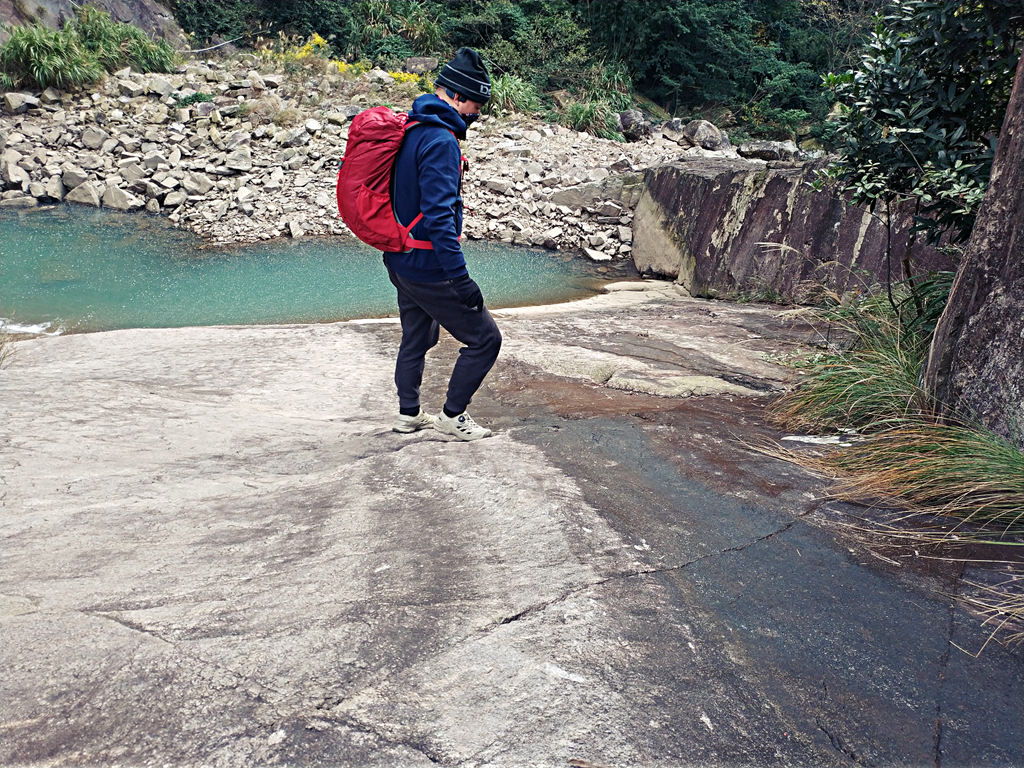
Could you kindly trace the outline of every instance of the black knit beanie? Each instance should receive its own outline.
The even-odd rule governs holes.
[[[452,61],[443,68],[436,81],[437,85],[446,87],[472,101],[483,103],[490,99],[491,93],[491,82],[486,69],[478,52],[468,47],[464,47],[459,49]]]

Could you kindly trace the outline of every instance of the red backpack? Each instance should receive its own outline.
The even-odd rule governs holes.
[[[423,217],[422,212],[407,226],[402,226],[396,218],[390,189],[393,167],[406,132],[419,123],[410,120],[407,113],[397,113],[384,105],[365,110],[354,117],[349,130],[346,150],[339,166],[336,187],[336,192],[339,214],[352,233],[362,241],[380,250],[390,252],[403,252],[413,248],[432,249],[430,241],[412,239],[408,233]]]

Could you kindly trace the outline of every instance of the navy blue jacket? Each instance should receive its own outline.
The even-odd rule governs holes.
[[[409,114],[419,124],[408,129],[395,163],[393,199],[398,220],[406,226],[422,211],[424,217],[411,231],[412,238],[430,241],[434,246],[432,250],[414,249],[406,253],[384,253],[385,263],[402,277],[415,282],[439,282],[458,278],[469,274],[458,240],[462,228],[461,169],[461,152],[457,138],[465,139],[466,125],[456,110],[432,93],[417,97]]]

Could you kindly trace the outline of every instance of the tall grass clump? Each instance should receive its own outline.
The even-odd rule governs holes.
[[[577,131],[586,132],[602,138],[620,141],[625,140],[618,130],[618,125],[615,113],[607,103],[596,99],[582,101],[569,101],[557,116],[559,124]]]
[[[114,21],[108,13],[93,6],[76,7],[74,17],[60,30],[51,30],[39,25],[10,28],[10,38],[0,49],[0,66],[4,87],[15,88],[25,87],[70,89],[95,83],[106,73],[127,66],[141,72],[169,72],[176,64],[175,50],[165,41],[153,41],[141,30],[129,24]]]
[[[925,515],[951,516],[971,524],[972,530],[986,540],[1007,542],[1024,535],[1024,454],[1003,438],[983,429],[961,424],[947,424],[909,418],[903,425],[872,434],[867,440],[858,441],[828,457],[825,466],[840,475],[834,495],[847,500],[883,499],[890,505]]]
[[[96,58],[90,54],[76,34],[55,30],[36,25],[10,28],[10,38],[0,48],[0,64],[3,86],[10,89],[25,87],[36,87],[41,89],[52,86],[64,90],[76,88],[96,82],[103,74],[103,70]]]
[[[514,113],[525,114],[531,114],[537,112],[540,106],[540,96],[535,86],[519,77],[509,73],[503,73],[493,79],[491,89],[491,97],[484,107],[485,114],[502,115]]]
[[[790,361],[801,374],[799,383],[776,402],[773,412],[777,421],[791,429],[816,431],[851,429],[879,431],[931,413],[931,403],[916,383],[928,349],[930,330],[919,314],[908,315],[913,300],[906,294],[891,302],[885,294],[874,293],[850,298],[833,297],[820,311],[823,322],[827,324],[827,343],[824,350]]]
[[[923,527],[903,533],[890,525],[879,526],[879,535],[919,546],[960,547],[971,542],[1011,548],[1014,558],[1024,544],[1024,453],[1007,440],[967,418],[939,418],[937,404],[917,385],[936,323],[949,292],[950,275],[942,274],[850,300],[835,298],[821,313],[827,329],[825,350],[791,361],[801,374],[799,383],[774,404],[771,416],[784,428],[806,432],[844,432],[845,446],[813,455],[785,451],[782,456],[836,481],[831,495],[841,500],[898,510],[902,521],[914,517]],[[964,599],[991,619],[1012,643],[1024,640],[1024,606],[1019,589],[1024,573],[1010,580],[1006,591],[988,588],[983,598]]]

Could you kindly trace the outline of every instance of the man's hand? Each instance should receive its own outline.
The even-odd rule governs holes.
[[[484,304],[484,299],[477,283],[467,275],[451,281],[452,286],[462,304],[475,311],[482,311]]]

